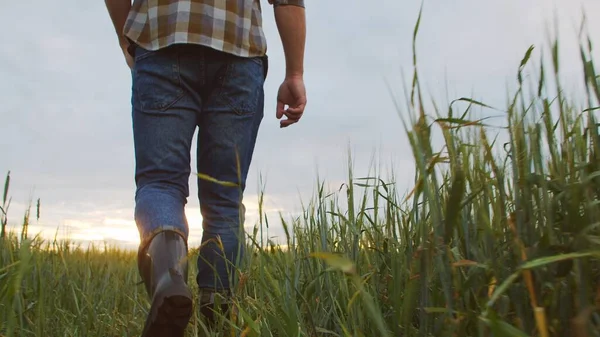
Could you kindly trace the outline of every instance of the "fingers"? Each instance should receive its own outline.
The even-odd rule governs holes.
[[[296,115],[301,115],[304,113],[305,105],[306,104],[301,104],[294,108],[290,107],[287,110],[288,113]]]
[[[297,114],[287,113],[286,111],[285,115],[287,118],[288,119],[281,120],[280,125],[281,128],[284,128],[296,123],[301,119],[302,115],[303,114]]]
[[[286,116],[287,118],[280,121],[280,127],[282,128],[287,127],[298,122],[300,119],[300,117]]]
[[[135,62],[134,58],[125,50],[123,50],[123,52],[127,66],[131,69],[129,70],[133,70],[133,69]]]
[[[277,102],[276,113],[276,117],[277,119],[281,119],[283,116],[285,112],[285,104],[281,101],[278,100]]]
[[[296,123],[300,120],[304,112],[305,105],[303,104],[302,104],[295,108],[291,108],[291,107],[282,111],[282,115],[284,115],[288,118],[280,122],[280,127],[284,128]]]
[[[292,120],[288,119],[286,120],[282,120],[280,123],[280,128],[285,128],[289,126],[298,122],[298,120]]]

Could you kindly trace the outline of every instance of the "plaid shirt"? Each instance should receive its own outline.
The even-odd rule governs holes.
[[[262,21],[260,0],[134,0],[131,10],[124,28],[124,34],[130,39],[144,49],[155,50],[177,43],[199,44],[239,56],[246,57],[263,56],[266,52],[267,48],[265,36],[262,27]],[[284,5],[293,5],[304,7],[304,0],[267,0],[273,6]]]

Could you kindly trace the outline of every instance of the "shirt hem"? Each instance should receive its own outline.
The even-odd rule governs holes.
[[[126,34],[125,34],[129,39],[137,45],[147,50],[153,51],[157,51],[164,48],[174,45],[179,44],[187,44],[198,45],[206,47],[229,54],[231,54],[240,57],[245,57],[249,58],[256,57],[262,57],[266,55],[266,47],[264,51],[253,53],[242,53],[225,49],[213,44],[200,41],[179,40],[172,40],[163,45],[157,46],[151,43],[144,43],[137,40]]]

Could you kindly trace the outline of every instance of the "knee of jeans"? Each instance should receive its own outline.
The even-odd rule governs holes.
[[[163,181],[157,181],[155,182],[143,183],[139,183],[136,192],[136,200],[145,197],[143,196],[160,195],[164,197],[167,196],[177,200],[179,202],[186,203],[189,194],[189,190],[188,186],[176,183]]]
[[[241,232],[242,224],[239,218],[228,217],[218,216],[203,216],[203,222],[202,226],[205,233],[211,235],[216,235],[229,238],[230,237],[236,236]]]
[[[183,166],[184,160],[179,160],[175,156],[171,155],[160,159],[156,158],[152,160],[156,161],[152,165],[148,164],[137,164],[135,175],[135,180],[138,191],[144,189],[152,191],[157,191],[171,193],[174,195],[181,195],[186,198],[189,194],[189,184],[190,168],[176,168]]]
[[[229,236],[236,235],[240,232],[244,222],[245,214],[243,205],[241,207],[226,207],[215,205],[201,205],[202,216],[203,220],[203,229],[207,234],[214,235]]]

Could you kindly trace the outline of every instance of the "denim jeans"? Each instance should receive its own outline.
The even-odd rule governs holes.
[[[155,52],[138,47],[133,48],[135,64],[132,74],[132,112],[135,158],[135,218],[143,247],[159,232],[167,230],[178,232],[188,241],[189,230],[184,208],[188,198],[192,139],[198,127],[197,160],[197,172],[205,176],[197,180],[203,232],[198,261],[197,282],[200,288],[227,290],[231,289],[237,263],[243,254],[244,231],[243,226],[245,211],[242,201],[247,176],[264,108],[264,93],[263,88],[268,66],[267,57],[243,58],[198,45],[179,44]]]

